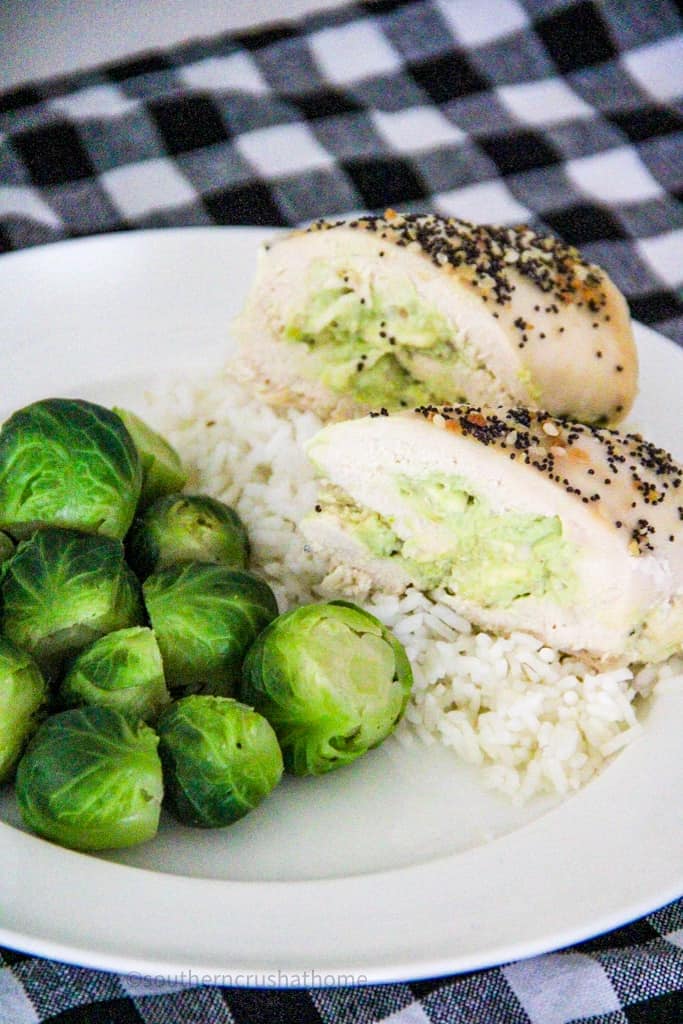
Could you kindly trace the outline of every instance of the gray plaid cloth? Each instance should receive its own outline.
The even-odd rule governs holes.
[[[683,146],[683,22],[674,0],[381,0],[357,4],[270,29],[195,42],[66,78],[31,84],[0,96],[0,250],[8,251],[71,237],[142,227],[224,224],[284,225],[369,210],[435,211],[478,221],[525,222],[554,231],[605,267],[629,299],[633,315],[683,344]],[[58,964],[5,949],[0,956],[0,1024],[55,1022],[305,1022],[511,1024],[681,1024],[683,1020],[683,900],[614,932],[560,952],[461,976],[372,987],[285,991],[160,984]]]

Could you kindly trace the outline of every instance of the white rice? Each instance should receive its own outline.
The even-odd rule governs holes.
[[[308,550],[296,524],[315,504],[317,485],[301,444],[322,426],[314,415],[291,410],[276,412],[250,396],[226,373],[203,379],[169,381],[149,395],[148,419],[169,439],[191,471],[190,490],[211,494],[236,508],[246,524],[252,544],[252,568],[270,582],[282,611],[301,603],[350,595],[390,627],[405,647],[414,671],[413,695],[395,736],[398,743],[442,743],[464,761],[481,767],[483,783],[522,802],[539,793],[566,794],[584,785],[608,759],[639,735],[638,699],[651,693],[657,683],[683,670],[683,659],[674,659],[662,666],[596,672],[576,658],[551,649],[525,633],[502,637],[479,631],[453,609],[452,600],[444,590],[425,595],[412,588],[400,597],[354,589],[343,566],[327,577],[324,562]]]

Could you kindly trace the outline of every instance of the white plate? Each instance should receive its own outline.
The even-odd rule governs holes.
[[[434,747],[408,754],[391,741],[353,766],[325,779],[287,780],[263,806],[231,829],[207,833],[164,822],[156,841],[108,858],[69,852],[21,831],[8,787],[0,807],[0,943],[81,964],[127,972],[236,984],[287,985],[407,979],[477,968],[556,948],[615,926],[666,903],[683,892],[683,760],[680,755],[683,691],[673,686],[649,708],[644,734],[579,794],[556,806],[542,801],[522,811],[482,789],[474,774]],[[257,229],[198,229],[143,232],[64,243],[6,256],[0,262],[1,415],[45,395],[71,395],[143,409],[143,389],[168,370],[185,366],[188,372],[216,364],[229,352],[229,322],[240,306],[253,270],[256,245],[267,233]],[[648,329],[638,328],[642,367],[641,395],[631,420],[656,441],[683,457],[677,417],[683,376],[683,353]]]

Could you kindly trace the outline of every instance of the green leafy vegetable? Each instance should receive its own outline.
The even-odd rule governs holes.
[[[140,494],[142,475],[138,453],[131,437],[118,416],[101,406],[81,400],[54,398],[37,402],[14,413],[4,424],[0,433],[0,527],[16,538],[26,538],[38,527],[47,525],[76,529],[120,539],[124,537],[132,521]]]
[[[162,715],[158,724],[160,740],[159,751],[163,766],[167,800],[174,815],[186,824],[202,827],[221,827],[233,823],[262,802],[280,780],[283,769],[282,755],[273,729],[263,717],[250,708],[230,698],[194,695],[176,701]]]
[[[48,699],[48,686],[35,661],[27,654],[0,637],[0,783],[10,779],[24,745],[37,726]]]
[[[142,579],[154,571],[182,562],[195,561],[222,564],[235,569],[246,568],[249,550],[247,534],[241,520],[235,511],[218,500],[202,495],[181,495],[175,494],[160,498],[135,520],[127,540],[127,549],[130,562]]]
[[[162,660],[153,631],[145,627],[132,627],[107,634],[82,651],[70,665],[62,682],[59,693],[62,704],[66,707],[93,704],[115,708],[133,721],[141,720],[153,722],[170,701],[164,678]]]
[[[2,600],[2,632],[13,642],[31,653],[45,673],[51,676],[59,674],[63,661],[105,633],[144,622],[144,614],[137,581],[123,559],[123,543],[101,536],[94,536],[67,530],[48,528],[37,532],[31,539],[20,544],[15,555],[6,566],[0,589]]]
[[[65,711],[50,718],[41,726],[31,741],[17,768],[16,795],[24,823],[40,835],[65,846],[82,850],[94,850],[123,847],[147,841],[156,834],[163,791],[161,763],[157,751],[158,738],[152,729],[143,723],[131,724],[124,716],[109,708],[90,706]]]
[[[248,573],[199,562],[190,562],[169,567],[149,576],[143,586],[145,604],[161,650],[167,684],[172,689],[231,696],[238,685],[241,667],[246,652],[262,629],[277,615],[277,603],[269,586],[262,580]]]
[[[286,769],[298,775],[321,774],[349,763],[382,742],[391,733],[405,710],[412,683],[412,671],[402,646],[378,619],[353,605],[342,601],[299,607],[277,618],[258,638],[245,659],[241,697],[272,723],[282,747]]]
[[[11,558],[15,550],[15,546],[14,542],[7,534],[0,532],[0,566]]]
[[[145,507],[164,495],[182,490],[187,481],[187,474],[176,451],[166,440],[135,414],[122,408],[114,407],[113,412],[120,418],[130,434],[138,451],[143,471],[140,507]]]

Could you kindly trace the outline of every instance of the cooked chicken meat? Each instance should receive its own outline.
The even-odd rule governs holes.
[[[538,407],[590,423],[616,423],[629,411],[637,386],[636,353],[626,301],[603,270],[585,261],[576,249],[526,228],[483,226],[432,216],[404,216],[388,211],[384,217],[369,216],[346,222],[321,222],[274,240],[263,249],[256,277],[236,328],[240,343],[240,374],[271,404],[311,408],[325,419],[349,418],[383,406],[392,410],[423,404],[462,401],[478,404]]]
[[[506,632],[523,630],[562,650],[585,653],[600,661],[660,661],[683,647],[683,471],[666,452],[636,435],[587,426],[524,409],[491,409],[458,405],[439,408],[430,406],[391,415],[384,413],[324,427],[309,444],[308,453],[322,478],[317,507],[301,525],[308,541],[328,556],[331,569],[342,564],[352,577],[398,594],[410,586],[447,591],[458,609],[483,628]]]

